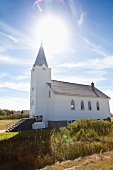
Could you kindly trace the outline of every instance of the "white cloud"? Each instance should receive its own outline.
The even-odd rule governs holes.
[[[97,83],[97,82],[105,80],[103,77],[97,77],[99,78],[95,77],[91,77],[93,76],[89,77],[89,75],[87,78],[86,76],[84,77],[80,76],[82,77],[76,75],[70,76],[63,75],[61,76],[57,75],[59,76],[53,76],[52,79],[55,80],[64,81],[73,83],[84,84],[89,84],[90,86],[91,82],[93,82]]]
[[[20,59],[12,57],[8,55],[0,55],[0,64],[4,64],[2,63],[6,64],[17,65],[31,65],[31,61],[27,59],[25,61],[25,58],[23,63],[23,61],[20,57]]]
[[[101,58],[97,58],[92,60],[88,60],[84,62],[74,63],[65,63],[61,65],[57,66],[60,67],[75,68],[86,68],[93,69],[91,68],[96,69],[102,69],[113,68],[113,56],[109,56],[107,57],[106,57],[102,59]]]
[[[9,82],[5,82],[0,84],[0,88],[8,88],[16,90],[25,91],[30,91],[30,83],[29,82],[25,83],[21,83]]]
[[[8,74],[4,73],[0,73],[0,78],[2,78],[6,76]]]
[[[79,26],[82,26],[84,19],[84,18],[86,14],[87,13],[82,11],[80,15],[80,17],[78,23]]]
[[[0,98],[0,108],[3,109],[19,110],[29,110],[30,106],[29,102],[29,98],[23,98],[9,97],[3,97],[5,98],[1,97]]]
[[[30,75],[21,75],[14,78],[17,80],[21,80],[30,79]]]

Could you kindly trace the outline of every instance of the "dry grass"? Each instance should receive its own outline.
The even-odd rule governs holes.
[[[13,119],[9,120],[0,120],[0,130],[4,130],[11,126],[12,125],[20,120],[21,119]]]
[[[111,117],[111,122],[113,122],[113,117]]]
[[[72,161],[72,160],[65,161],[60,163],[59,162],[55,162],[57,163],[51,166],[48,166],[40,170],[76,170],[74,169],[83,170],[98,170],[96,169],[103,170],[113,170],[113,151],[111,151],[109,152],[103,153],[91,155],[92,156],[87,156],[83,158],[79,158]]]

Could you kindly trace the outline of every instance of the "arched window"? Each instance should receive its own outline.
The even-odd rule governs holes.
[[[89,100],[88,105],[88,110],[92,110],[91,106],[91,102]]]
[[[81,104],[81,110],[84,110],[84,103],[82,99]]]
[[[51,93],[49,89],[49,99],[51,97]]]
[[[100,110],[99,103],[97,100],[96,106],[97,110]]]
[[[73,99],[71,102],[71,110],[75,110],[75,105]]]
[[[34,105],[34,100],[32,100],[31,103],[31,105]]]

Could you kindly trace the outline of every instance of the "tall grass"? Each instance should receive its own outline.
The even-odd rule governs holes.
[[[78,157],[83,157],[90,154],[102,152],[106,151],[111,150],[113,149],[113,140],[112,123],[103,121],[99,121],[90,119],[87,120],[86,119],[82,120],[78,120],[74,122],[67,127],[63,127],[59,129],[49,129],[37,130],[22,132],[19,133],[14,137],[9,140],[5,140],[0,142],[0,168],[3,170],[11,169],[22,170],[34,170],[39,169],[47,165],[50,165],[55,163],[56,161],[60,161],[70,159],[74,159]]]
[[[107,121],[90,119],[81,119],[74,122],[67,127],[60,128],[59,131],[54,131],[54,132],[51,137],[51,146],[52,152],[55,156],[57,160],[61,160],[74,159],[78,157],[100,152],[102,149],[102,151],[106,151],[113,148],[112,143],[113,145],[113,139],[108,140],[108,138],[107,137],[105,141],[104,138],[104,136],[110,134],[112,131],[112,127],[113,127],[112,123],[111,123]]]

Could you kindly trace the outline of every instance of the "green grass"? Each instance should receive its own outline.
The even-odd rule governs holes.
[[[0,140],[8,139],[13,137],[19,133],[17,132],[3,132],[5,133],[0,133]]]
[[[4,130],[11,126],[12,125],[20,120],[21,119],[13,119],[9,120],[0,120],[0,130]]]

